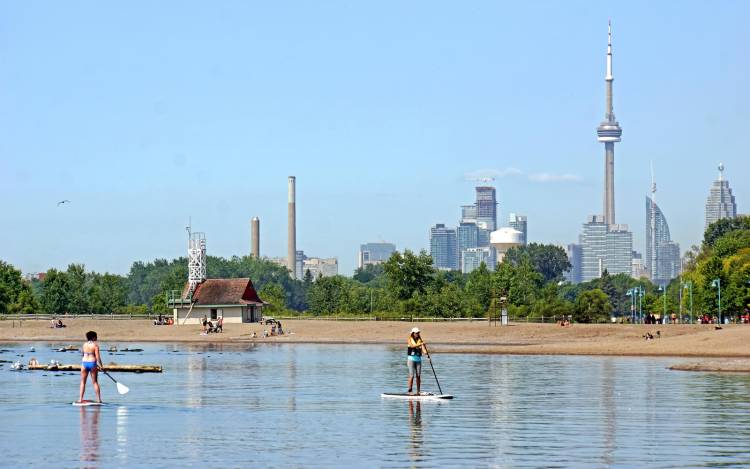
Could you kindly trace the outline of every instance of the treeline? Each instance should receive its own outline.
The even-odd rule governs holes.
[[[484,265],[469,274],[436,270],[427,252],[398,251],[384,264],[358,269],[352,278],[341,276],[313,279],[308,271],[302,280],[292,280],[286,268],[266,260],[249,257],[207,257],[208,278],[251,277],[262,299],[268,303],[267,314],[306,313],[316,315],[336,314],[392,316],[484,317],[491,311],[498,315],[502,303],[514,318],[570,315],[577,322],[607,322],[611,316],[630,316],[634,288],[645,294],[637,296],[644,314],[669,315],[682,309],[683,317],[688,314],[691,290],[694,313],[714,315],[718,312],[718,289],[721,285],[722,311],[734,317],[745,312],[750,302],[750,218],[723,219],[707,228],[702,247],[694,247],[687,255],[686,271],[663,290],[645,279],[634,279],[625,274],[610,275],[605,271],[601,278],[575,285],[564,281],[564,275],[570,268],[566,253],[560,247],[532,243],[527,246],[509,249],[503,262],[491,271]],[[0,313],[94,314],[116,312],[166,312],[165,292],[183,289],[187,276],[187,258],[159,259],[152,262],[135,262],[126,276],[86,272],[83,265],[71,264],[66,271],[50,269],[42,280],[25,281],[17,269],[0,260]]]

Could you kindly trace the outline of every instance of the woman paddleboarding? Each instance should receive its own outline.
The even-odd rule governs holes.
[[[86,335],[87,342],[82,345],[82,363],[81,370],[80,393],[78,403],[83,403],[86,386],[86,379],[90,376],[97,398],[98,403],[102,403],[100,388],[98,381],[98,369],[104,371],[101,359],[100,350],[97,340],[97,333],[93,331],[88,331]]]
[[[421,389],[421,376],[422,354],[426,352],[425,345],[421,338],[419,328],[413,327],[407,341],[407,364],[409,373],[408,384],[408,394],[412,393],[414,379],[416,376],[416,386],[417,390],[416,395],[420,395]]]

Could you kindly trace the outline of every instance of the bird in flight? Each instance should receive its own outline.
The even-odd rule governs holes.
[[[66,203],[70,203],[70,201],[66,199],[67,200],[63,200],[57,203],[57,206],[59,206]]]

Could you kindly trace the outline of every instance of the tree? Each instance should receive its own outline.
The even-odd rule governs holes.
[[[46,274],[42,286],[42,293],[40,301],[41,305],[43,311],[49,314],[56,315],[64,314],[68,312],[69,294],[69,287],[66,273],[58,271],[55,269],[49,269]]]
[[[0,261],[0,314],[8,312],[13,304],[17,302],[19,294],[24,290],[24,282],[20,271],[16,269],[10,264]]]
[[[608,319],[612,310],[612,306],[606,294],[601,289],[594,289],[582,293],[576,300],[573,312],[574,320],[578,322],[587,323],[604,320]]]
[[[382,264],[369,264],[365,266],[356,269],[354,274],[353,279],[358,281],[362,283],[369,283],[375,280],[384,275],[384,268]]]
[[[39,303],[34,296],[30,286],[24,284],[17,297],[15,302],[10,305],[9,310],[10,312],[18,314],[32,314],[37,313],[40,309]]]
[[[106,273],[104,274],[92,274],[92,279],[88,294],[91,306],[91,311],[96,314],[108,314],[122,311],[126,303],[127,295],[127,280],[123,277],[113,274]]]
[[[286,295],[282,286],[276,283],[268,283],[258,292],[260,297],[264,302],[269,303],[265,307],[269,313],[276,313],[284,311],[286,306]]]
[[[465,288],[466,299],[473,304],[482,312],[486,312],[489,308],[492,297],[492,274],[483,261],[479,267],[475,269],[468,275]]]
[[[510,248],[506,254],[503,261],[518,265],[523,257],[527,255],[536,271],[542,275],[544,282],[557,281],[562,280],[563,274],[572,268],[565,250],[558,246],[532,243],[525,246],[521,246]]]
[[[709,225],[704,234],[704,247],[713,247],[715,242],[720,238],[730,232],[738,230],[750,230],[750,216],[741,215],[734,218],[723,218]]]
[[[66,275],[68,288],[67,303],[67,312],[74,314],[85,314],[90,312],[87,288],[87,277],[84,265],[80,264],[70,264],[67,269]]]
[[[383,266],[389,288],[396,296],[399,300],[408,300],[416,293],[424,293],[428,285],[435,274],[435,270],[432,266],[433,262],[431,256],[422,250],[418,256],[408,249],[402,254],[397,251],[393,253]]]

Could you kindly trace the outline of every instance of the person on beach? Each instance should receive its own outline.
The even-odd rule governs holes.
[[[87,342],[82,345],[82,360],[79,403],[84,401],[84,396],[86,385],[86,379],[90,376],[97,398],[97,402],[102,402],[101,398],[100,387],[98,381],[98,370],[103,368],[99,346],[97,342],[97,333],[93,331],[88,331],[86,335]]]
[[[414,327],[411,332],[407,340],[407,364],[409,372],[408,385],[408,389],[407,393],[411,394],[412,392],[414,379],[416,376],[416,386],[417,390],[416,395],[419,395],[421,390],[421,377],[422,353],[426,353],[425,345],[421,338],[419,328]]]
[[[204,313],[204,315],[201,321],[202,327],[202,334],[206,335],[207,333],[207,328],[208,320],[206,315]]]

